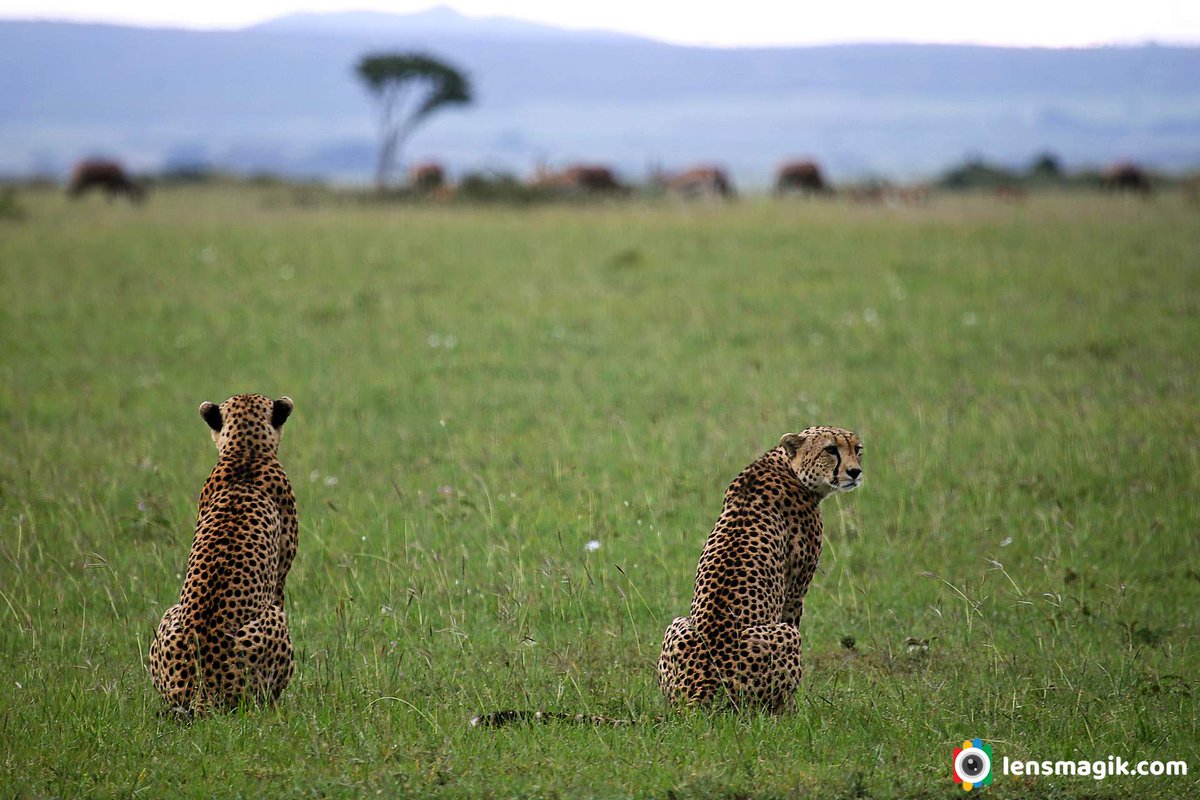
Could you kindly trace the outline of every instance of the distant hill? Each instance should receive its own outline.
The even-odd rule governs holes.
[[[383,15],[366,12],[291,15],[244,30],[205,32],[49,22],[0,22],[0,173],[63,172],[79,155],[114,154],[141,168],[204,163],[244,171],[273,171],[363,181],[371,171],[375,135],[371,106],[351,70],[364,51],[414,48],[438,54],[464,67],[476,81],[478,103],[440,115],[416,135],[408,152],[413,158],[438,157],[458,170],[490,166],[527,172],[538,160],[554,164],[580,159],[611,162],[636,179],[652,164],[673,167],[700,160],[723,162],[743,184],[766,184],[776,163],[791,156],[815,156],[838,177],[931,174],[969,154],[1018,165],[1048,149],[1069,165],[1100,164],[1129,157],[1166,170],[1200,166],[1200,48],[1146,46],[1064,50],[905,45],[732,49],[682,47],[620,34],[570,31],[504,18],[473,19],[443,8],[412,15]]]
[[[608,31],[567,31],[558,27],[506,17],[468,17],[447,6],[439,6],[424,11],[408,14],[394,14],[371,11],[323,12],[304,12],[291,14],[248,27],[247,31],[291,34],[300,33],[331,35],[377,37],[383,34],[410,37],[450,38],[470,40],[521,41],[572,38],[634,41],[640,37]]]

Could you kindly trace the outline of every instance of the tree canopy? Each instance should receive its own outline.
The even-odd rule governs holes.
[[[472,89],[468,77],[455,67],[429,55],[417,53],[383,53],[364,56],[356,66],[356,73],[379,105],[380,149],[375,180],[380,189],[385,188],[390,173],[405,143],[417,126],[436,110],[445,106],[469,104],[472,100]]]

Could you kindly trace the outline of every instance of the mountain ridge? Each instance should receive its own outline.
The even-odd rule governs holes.
[[[285,34],[304,33],[336,35],[372,35],[384,31],[478,39],[538,39],[568,37],[650,41],[656,40],[620,32],[598,29],[573,29],[501,15],[468,16],[446,5],[437,5],[424,10],[405,14],[365,10],[349,10],[334,12],[296,12],[275,17],[237,29],[248,32],[265,32]]]

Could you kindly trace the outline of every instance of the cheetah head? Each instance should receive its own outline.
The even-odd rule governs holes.
[[[851,491],[862,483],[862,445],[857,433],[839,428],[819,426],[808,428],[799,433],[787,433],[780,439],[780,444],[799,480],[806,489],[822,497],[838,491]]]
[[[292,400],[285,396],[275,400],[256,394],[244,394],[231,397],[219,405],[209,402],[202,403],[199,408],[200,415],[210,427],[211,436],[220,453],[241,449],[250,449],[276,453],[281,438],[282,427],[292,412],[294,405]]]

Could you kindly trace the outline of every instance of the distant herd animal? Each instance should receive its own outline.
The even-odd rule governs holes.
[[[736,198],[736,191],[732,181],[724,169],[716,165],[702,164],[671,174],[656,170],[652,175],[651,184],[663,190],[668,194],[686,200],[706,199],[711,200],[731,200]]]
[[[551,191],[569,196],[576,196],[588,194],[622,194],[628,190],[619,180],[614,170],[604,165],[590,164],[577,164],[556,173],[540,166],[531,185],[535,188]]]
[[[444,167],[438,162],[422,162],[411,167],[408,173],[408,185],[415,191],[424,193],[437,191],[446,185],[446,173]]]
[[[1130,162],[1119,162],[1109,168],[1104,175],[1105,186],[1109,191],[1117,193],[1128,192],[1144,195],[1150,195],[1152,188],[1148,175],[1138,166]]]
[[[799,193],[809,195],[819,195],[828,193],[831,189],[826,182],[819,166],[813,161],[796,161],[786,163],[780,166],[776,173],[775,186],[775,195],[783,195],[793,193]]]
[[[109,199],[123,195],[132,202],[139,202],[144,199],[145,193],[144,187],[130,178],[125,169],[119,162],[105,159],[88,159],[78,163],[73,169],[68,186],[68,197],[78,198],[93,190],[103,191]]]

